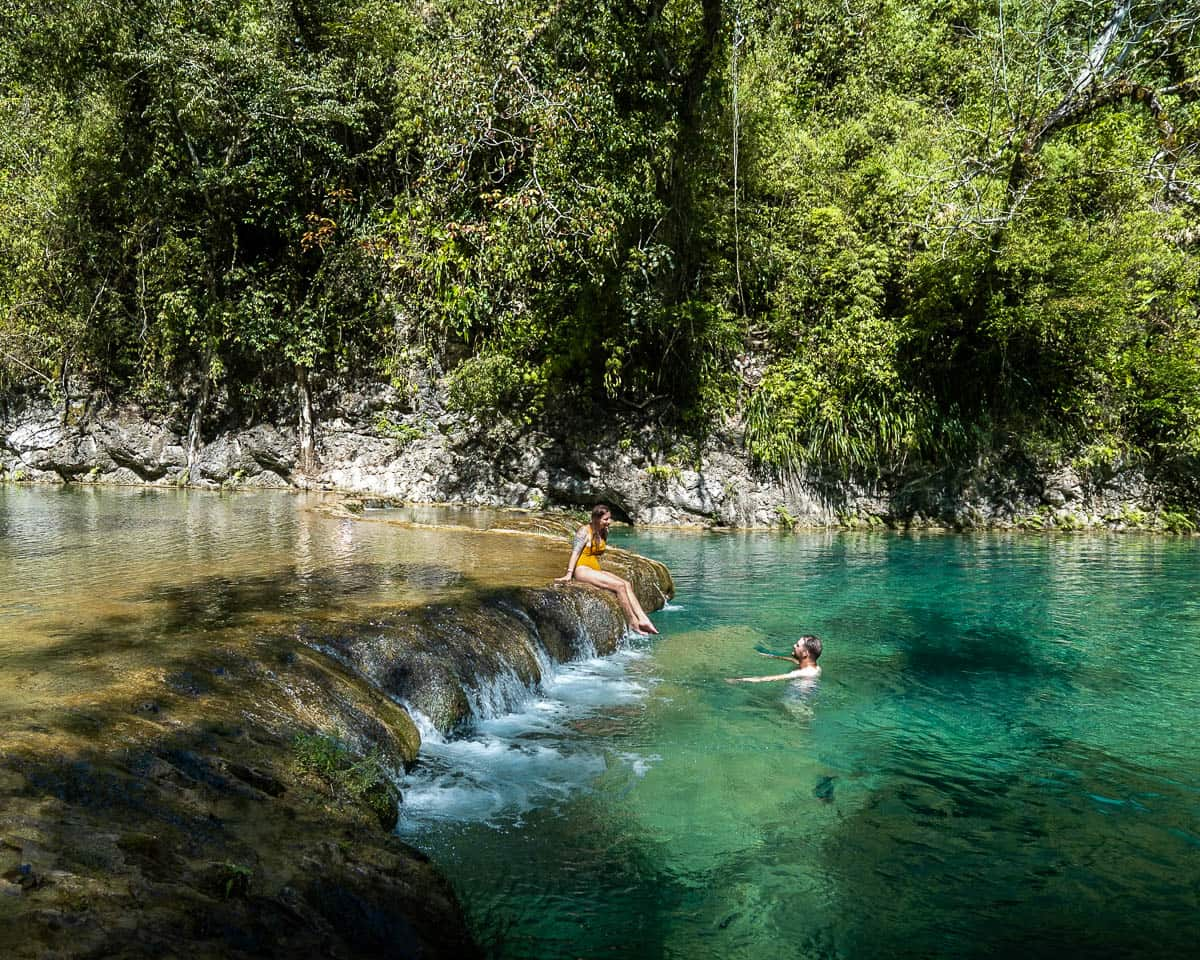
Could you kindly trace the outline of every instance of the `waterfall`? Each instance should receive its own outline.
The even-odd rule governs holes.
[[[490,719],[515,711],[530,700],[535,691],[527,686],[514,671],[508,671],[490,677],[482,678],[477,677],[463,685],[469,703],[472,716],[477,720]]]
[[[642,777],[659,757],[611,751],[580,732],[579,725],[591,717],[643,701],[650,687],[646,680],[631,674],[631,667],[647,655],[640,650],[629,646],[608,657],[593,657],[550,666],[535,690],[508,678],[493,678],[479,684],[472,705],[473,717],[470,724],[450,735],[440,731],[434,721],[409,703],[405,705],[421,733],[422,745],[418,762],[401,783],[403,798],[398,833],[418,835],[440,824],[479,823],[499,827],[516,822],[535,808],[567,801],[573,796],[594,790],[600,778],[630,780]]]

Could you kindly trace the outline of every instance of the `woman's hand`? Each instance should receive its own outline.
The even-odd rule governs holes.
[[[568,582],[573,579],[573,572],[564,575],[560,577],[555,578],[554,583],[564,583]]]

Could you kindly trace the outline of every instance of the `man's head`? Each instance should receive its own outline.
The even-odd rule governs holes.
[[[822,641],[816,635],[804,635],[797,640],[793,647],[793,654],[799,662],[807,660],[814,663],[819,659],[822,651]]]

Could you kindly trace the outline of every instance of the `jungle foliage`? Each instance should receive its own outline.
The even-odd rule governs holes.
[[[770,468],[872,473],[941,466],[1002,448],[1107,463],[1130,458],[1193,462],[1200,453],[1200,16],[1188,0],[726,0],[362,0],[6,0],[0,41],[0,376],[7,387],[33,380],[57,390],[74,375],[152,407],[221,391],[250,407],[307,387],[309,375],[403,377],[416,364],[449,375],[450,396],[462,409],[533,421],[551,398],[580,407],[621,407],[692,429],[741,417],[751,453]]]

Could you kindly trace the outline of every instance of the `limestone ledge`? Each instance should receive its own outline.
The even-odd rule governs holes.
[[[0,741],[0,951],[7,957],[288,957],[479,956],[453,892],[427,859],[380,825],[395,823],[397,793],[385,784],[383,802],[370,806],[335,794],[329,783],[297,763],[296,737],[303,732],[335,730],[355,756],[377,750],[382,769],[413,759],[420,739],[406,712],[345,667],[287,638],[259,639],[242,648],[205,651],[128,680],[118,700],[73,699],[52,712],[7,719]]]
[[[363,624],[302,628],[295,635],[249,637],[242,646],[181,653],[160,668],[133,677],[107,700],[79,696],[54,710],[7,718],[0,735],[0,949],[6,957],[479,957],[454,892],[426,858],[391,832],[403,800],[390,780],[372,797],[352,795],[299,760],[298,738],[331,735],[354,759],[369,758],[386,772],[419,762],[419,734],[403,702],[419,710],[450,732],[476,711],[505,709],[504,697],[528,693],[549,663],[616,649],[625,629],[613,596],[577,585],[489,591],[467,605],[417,607]],[[646,609],[659,609],[674,590],[663,565],[613,549],[606,565],[630,578]],[[548,537],[547,548],[561,549],[562,520],[531,518],[514,524]]]

